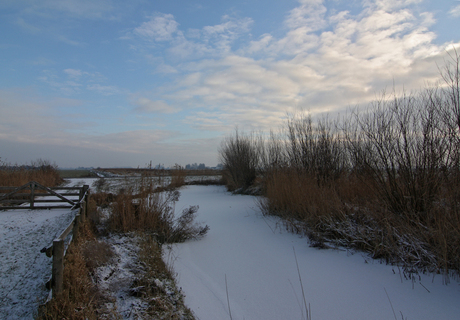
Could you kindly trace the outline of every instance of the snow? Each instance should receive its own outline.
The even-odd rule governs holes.
[[[201,320],[212,319],[306,319],[301,284],[304,290],[306,304],[310,306],[312,319],[402,319],[455,319],[460,313],[460,288],[458,279],[452,279],[449,285],[442,284],[445,279],[440,275],[417,275],[411,278],[396,266],[390,266],[372,259],[361,253],[355,253],[345,250],[322,250],[310,247],[307,239],[284,231],[280,219],[263,217],[253,196],[231,195],[221,186],[190,186],[181,189],[181,198],[176,204],[177,212],[190,205],[199,205],[198,219],[211,226],[208,234],[202,239],[169,246],[164,258],[177,272],[178,285],[185,293],[185,302]],[[297,264],[300,271],[300,282]]]
[[[0,270],[0,313],[3,319],[32,319],[39,303],[46,299],[48,292],[44,286],[51,276],[51,269],[52,259],[40,252],[41,248],[51,245],[53,241],[73,219],[76,214],[68,209],[36,210],[23,209],[12,211],[0,211],[0,257],[1,261]]]
[[[49,293],[44,284],[51,278],[52,259],[39,251],[43,248],[49,246],[52,242],[69,224],[76,214],[76,210],[64,209],[42,210],[30,210],[25,208],[16,210],[0,211],[0,314],[1,319],[33,319],[39,304],[45,301]],[[81,180],[70,181],[69,186],[80,186],[87,183]]]
[[[142,267],[139,263],[138,256],[139,239],[133,235],[121,235],[113,234],[104,240],[102,240],[111,245],[116,257],[113,262],[98,268],[95,273],[96,281],[99,290],[104,294],[111,298],[112,302],[107,304],[108,310],[116,311],[124,319],[139,319],[148,307],[147,303],[129,294],[129,291],[134,281],[143,271]]]
[[[285,231],[280,220],[273,217],[263,217],[257,205],[257,198],[253,196],[232,195],[220,186],[190,186],[180,189],[181,196],[175,207],[177,213],[192,205],[199,205],[198,220],[210,226],[208,234],[200,239],[166,247],[164,259],[177,271],[178,285],[186,295],[185,302],[201,320],[212,319],[230,319],[230,311],[232,319],[305,319],[305,310],[301,284],[304,290],[306,303],[311,309],[312,319],[391,319],[403,317],[409,319],[456,319],[460,313],[460,288],[458,279],[451,278],[449,285],[443,285],[445,278],[441,275],[418,275],[410,279],[397,266],[390,266],[371,259],[364,254],[343,250],[321,250],[309,247],[308,240]],[[69,224],[75,213],[65,209],[35,210],[24,209],[15,211],[0,211],[0,319],[32,319],[39,303],[46,299],[48,292],[44,287],[51,274],[51,259],[39,250],[51,244],[52,240]],[[99,281],[102,286],[107,285],[107,290],[113,291],[114,303],[113,308],[119,310],[127,318],[135,316],[129,309],[141,311],[145,307],[130,298],[126,291],[133,278],[140,271],[136,261],[136,238],[114,237],[109,242],[116,252],[117,260],[116,268],[108,266],[100,270],[107,282]],[[92,186],[97,179],[72,179],[69,186],[88,184]],[[116,185],[122,185],[117,179]],[[300,281],[297,265],[300,271]]]

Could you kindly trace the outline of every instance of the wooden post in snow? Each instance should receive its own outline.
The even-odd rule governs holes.
[[[87,210],[87,202],[84,200],[83,200],[80,205],[81,206],[80,209],[80,217],[82,222],[86,220]]]
[[[35,184],[36,183],[32,182],[30,184],[31,193],[30,191],[30,209],[33,209],[34,207],[34,202],[35,192],[34,194],[35,188]]]
[[[63,279],[64,257],[64,240],[60,239],[53,240],[53,252],[52,275],[52,293],[53,297],[55,297],[62,292],[63,288]]]

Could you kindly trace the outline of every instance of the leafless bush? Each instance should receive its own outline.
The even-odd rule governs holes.
[[[247,188],[251,186],[256,179],[258,171],[261,166],[261,154],[264,148],[262,139],[254,134],[240,134],[237,128],[234,135],[226,137],[222,142],[219,152],[220,161],[224,167],[224,171],[229,189],[232,190],[239,188]]]
[[[264,197],[259,201],[264,214],[273,214],[283,217],[288,229],[308,235],[313,246],[326,247],[326,243],[357,248],[389,262],[402,264],[408,270],[426,270],[448,274],[448,270],[460,271],[460,261],[457,249],[460,245],[460,129],[459,86],[460,82],[459,56],[455,50],[445,68],[440,70],[445,84],[429,87],[417,93],[388,96],[384,95],[361,112],[355,111],[337,126],[325,118],[315,123],[311,117],[291,117],[287,123],[285,137],[278,140],[271,138],[266,142],[263,155]]]
[[[348,124],[347,129],[354,128],[346,133],[349,151],[352,161],[352,167],[367,180],[369,186],[376,189],[390,210],[396,213],[410,212],[419,214],[427,212],[433,204],[439,191],[442,180],[441,169],[446,168],[453,145],[445,132],[441,118],[441,109],[435,91],[426,91],[425,95],[394,97],[388,99],[384,96],[373,104],[369,112],[362,114],[354,113],[353,118]]]
[[[336,127],[328,118],[324,118],[314,123],[311,116],[290,117],[287,123],[287,155],[289,164],[291,168],[296,168],[299,173],[308,175],[316,180],[318,184],[327,184],[339,178],[346,168],[346,154],[343,141],[340,136],[340,132]]]

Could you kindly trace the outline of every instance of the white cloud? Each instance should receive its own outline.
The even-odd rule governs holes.
[[[145,38],[145,39],[157,41],[166,41],[171,40],[179,25],[175,20],[173,15],[169,14],[162,14],[153,17],[150,21],[142,23],[138,28],[134,29],[134,33]]]
[[[449,13],[450,15],[456,18],[460,17],[460,4],[457,5],[450,10]]]
[[[327,10],[323,4],[323,0],[300,0],[301,5],[293,9],[290,13],[285,22],[285,23],[290,30],[301,28],[307,32],[310,32],[322,29],[326,26],[324,19],[325,14]]]
[[[223,52],[227,52],[231,50],[231,44],[241,35],[245,33],[249,32],[251,26],[253,22],[253,20],[249,18],[236,19],[226,15],[222,17],[222,23],[218,25],[209,26],[205,26],[202,31],[202,40],[206,43],[210,44],[218,50]]]
[[[132,32],[145,40],[161,42],[159,41],[171,43],[168,51],[174,56],[182,59],[187,58],[201,58],[206,55],[221,56],[229,53],[232,49],[232,45],[243,35],[248,33],[253,22],[251,18],[237,18],[226,15],[222,16],[222,23],[215,25],[204,26],[202,29],[191,29],[184,31],[179,29],[179,25],[172,14],[158,14],[149,21],[143,23]],[[126,39],[131,38],[127,35]]]
[[[93,91],[95,91],[103,95],[108,96],[120,93],[120,90],[115,86],[105,86],[98,84],[90,84],[92,85],[87,85],[87,89]]]
[[[160,73],[169,74],[177,74],[178,72],[178,70],[174,67],[170,65],[162,63],[156,68],[156,72]]]
[[[72,40],[67,37],[63,35],[57,35],[56,38],[60,41],[68,44],[74,46],[81,46],[85,44],[78,41]]]
[[[82,76],[84,74],[88,74],[87,72],[83,72],[80,70],[76,69],[72,69],[68,68],[70,69],[66,69],[62,70],[70,77],[73,78],[78,78]]]
[[[87,90],[94,91],[106,96],[122,93],[125,91],[115,86],[105,85],[100,84],[108,79],[98,72],[91,73],[86,71],[83,71],[79,69],[67,68],[62,71],[65,77],[63,77],[50,70],[43,70],[43,76],[39,77],[39,80],[58,90],[67,95],[79,94]]]
[[[326,14],[327,10],[321,0],[301,0],[299,6],[291,10],[285,21],[285,24],[288,31],[284,37],[278,40],[274,39],[270,34],[265,34],[261,36],[259,40],[251,42],[247,52],[252,53],[261,52],[267,54],[267,53],[275,56],[281,54],[288,54],[295,55],[305,53],[317,47],[319,38],[318,37],[318,32],[328,26],[328,22],[326,19]]]
[[[160,100],[156,100],[154,101],[147,98],[141,97],[141,98],[136,99],[135,104],[139,106],[134,110],[139,113],[174,113],[178,111],[177,109],[169,105],[165,102]]]
[[[374,99],[381,90],[392,85],[403,86],[408,90],[419,89],[425,85],[425,81],[437,78],[436,60],[441,63],[445,48],[432,43],[436,36],[429,28],[435,22],[431,12],[418,12],[409,5],[418,1],[375,2],[366,6],[357,15],[346,12],[327,12],[321,1],[302,1],[298,7],[290,12],[286,19],[287,30],[283,37],[277,38],[267,33],[254,41],[249,41],[245,49],[237,51],[231,49],[220,56],[213,56],[213,47],[206,43],[183,39],[190,47],[201,51],[208,58],[176,66],[180,75],[174,86],[163,87],[162,96],[169,101],[176,101],[189,110],[201,110],[189,115],[185,120],[203,130],[217,130],[244,123],[250,126],[273,127],[286,112],[291,112],[300,107],[315,113],[340,111],[357,104],[364,104]],[[209,34],[226,33],[225,24],[206,29]],[[203,28],[200,32],[200,39],[205,39]]]
[[[0,118],[0,140],[24,142],[41,143],[45,141],[57,140],[59,137],[63,139],[67,136],[66,130],[75,127],[77,124],[68,123],[63,119],[59,119],[55,111],[56,106],[62,107],[75,106],[79,104],[79,101],[68,99],[55,99],[44,101],[29,90],[0,90],[0,113],[3,115]]]

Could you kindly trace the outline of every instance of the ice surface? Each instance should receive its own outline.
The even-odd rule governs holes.
[[[305,309],[295,256],[298,262],[306,302],[311,308],[312,319],[394,319],[393,308],[398,320],[403,316],[408,319],[456,319],[460,313],[460,285],[455,279],[448,285],[442,285],[442,275],[422,275],[414,281],[405,279],[396,267],[383,264],[360,253],[352,254],[345,250],[320,250],[309,246],[307,239],[284,231],[278,219],[262,217],[254,196],[230,195],[222,186],[189,186],[181,190],[181,197],[175,208],[178,212],[190,205],[199,205],[198,218],[210,226],[207,236],[197,241],[190,241],[172,246],[163,258],[170,263],[178,274],[178,283],[186,295],[185,302],[201,320],[214,319],[230,319],[230,311],[233,319],[305,319]]]

